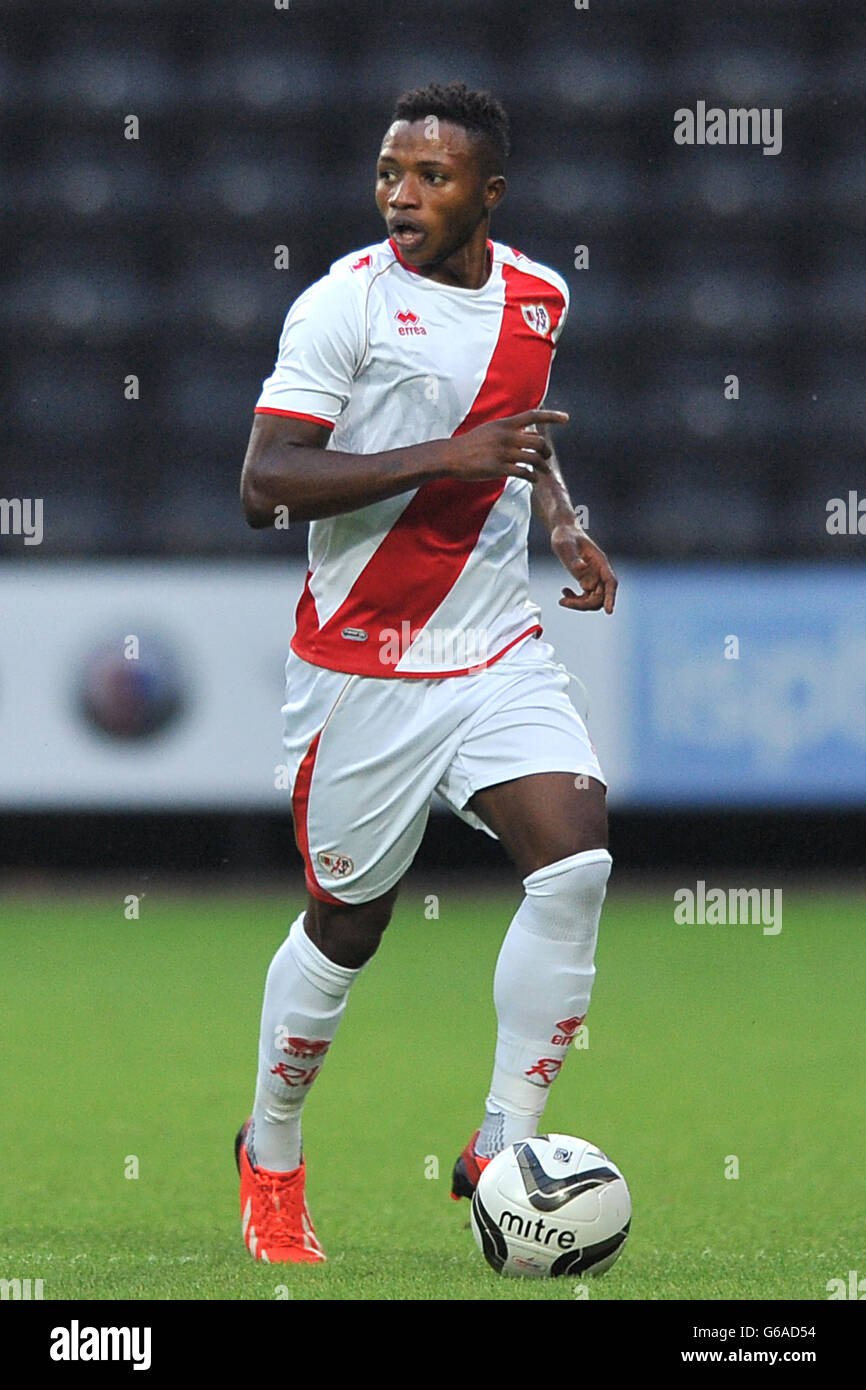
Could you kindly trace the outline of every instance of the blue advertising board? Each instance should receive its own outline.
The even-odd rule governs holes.
[[[866,803],[866,565],[734,566],[635,567],[631,572],[631,742],[633,763],[626,798],[631,805],[797,806]]]

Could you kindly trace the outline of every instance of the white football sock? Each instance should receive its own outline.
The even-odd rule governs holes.
[[[301,1161],[301,1112],[311,1084],[320,1070],[346,1006],[349,988],[362,969],[350,969],[331,962],[305,934],[303,912],[294,922],[287,937],[274,956],[267,975],[259,1044],[259,1063],[252,1127],[246,1144],[253,1164],[273,1172],[288,1172],[298,1167]]]
[[[599,922],[612,860],[606,849],[595,849],[577,854],[537,870],[523,881],[527,893],[509,928],[499,954],[494,981],[498,1031],[493,1075],[476,1152],[485,1157],[522,1138],[536,1134],[550,1085],[559,1072],[573,1036],[587,1012],[595,973],[594,958]]]

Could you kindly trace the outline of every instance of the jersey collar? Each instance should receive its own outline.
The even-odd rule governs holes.
[[[494,268],[494,249],[492,240],[488,238],[486,243],[489,260],[489,271],[488,276],[483,285],[474,290],[469,290],[463,287],[443,285],[439,282],[430,281],[428,277],[420,277],[424,282],[432,284],[435,288],[455,290],[461,293],[479,293],[489,285],[493,276]],[[388,237],[388,243],[397,261],[404,270],[416,275],[420,275],[419,269],[405,261],[399,249],[392,238]]]

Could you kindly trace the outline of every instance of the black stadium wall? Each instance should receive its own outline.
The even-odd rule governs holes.
[[[863,303],[866,290],[866,20],[857,0],[821,7],[808,0],[625,0],[587,5],[446,0],[433,4],[231,0],[99,0],[57,8],[6,0],[0,74],[5,120],[0,375],[4,406],[0,525],[0,863],[5,871],[135,868],[243,873],[297,867],[286,798],[278,787],[280,682],[307,528],[252,532],[239,511],[238,480],[255,402],[290,302],[337,258],[385,235],[372,198],[375,154],[398,93],[434,78],[489,88],[507,104],[513,130],[508,193],[491,235],[556,268],[568,280],[572,311],[555,362],[549,404],[571,413],[557,444],[574,499],[623,579],[616,615],[564,630],[549,597],[544,616],[564,660],[585,679],[611,779],[612,848],[618,865],[642,872],[691,864],[771,865],[801,872],[861,868],[864,833],[866,504]],[[217,575],[251,613],[276,575],[282,587],[247,695],[230,684],[235,660],[144,597],[168,568],[188,575],[187,599]],[[500,867],[497,846],[437,812],[418,862]],[[166,754],[202,711],[217,719],[218,747],[202,723],[181,783],[167,775]],[[543,591],[555,585],[541,528],[532,527],[531,564]],[[243,795],[229,795],[246,774],[219,765],[258,757]],[[139,638],[135,680],[122,644]],[[269,731],[248,751],[249,722]]]

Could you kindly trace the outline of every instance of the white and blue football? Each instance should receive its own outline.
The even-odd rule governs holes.
[[[570,1135],[550,1134],[521,1140],[496,1155],[484,1169],[472,1199],[471,1220],[476,1242],[492,1268],[502,1275],[517,1277],[544,1277],[600,1275],[615,1263],[627,1238],[631,1217],[631,1199],[623,1173],[601,1150],[588,1141]]]

